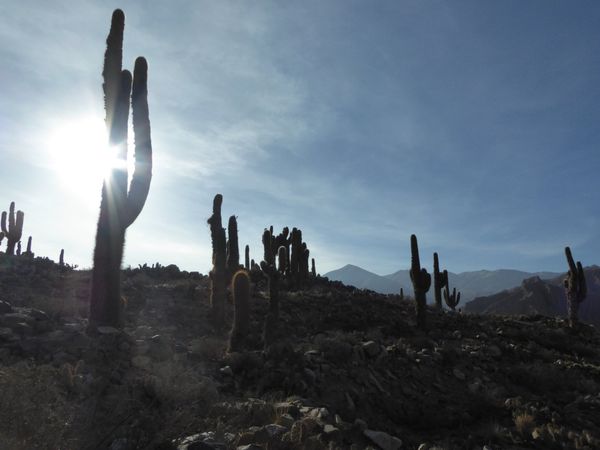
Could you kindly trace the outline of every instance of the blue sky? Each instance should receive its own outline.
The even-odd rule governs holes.
[[[321,273],[352,263],[383,275],[410,266],[409,235],[417,233],[424,263],[431,268],[431,253],[438,250],[442,266],[453,272],[483,269],[566,270],[563,248],[567,244],[585,265],[600,263],[600,3],[593,1],[306,1],[302,2],[184,1],[19,1],[0,4],[0,175],[3,182],[0,209],[7,210],[11,199],[25,212],[24,240],[32,234],[35,253],[56,259],[64,247],[67,261],[88,268],[91,264],[101,185],[97,156],[103,149],[102,59],[112,11],[119,6],[126,14],[124,66],[132,70],[135,57],[143,54],[149,62],[149,101],[154,153],[154,174],[147,204],[135,223],[128,229],[124,265],[158,261],[205,273],[210,269],[210,233],[206,223],[215,193],[224,194],[223,216],[238,215],[241,245],[250,244],[252,258],[261,255],[261,232],[266,225],[300,227]]]

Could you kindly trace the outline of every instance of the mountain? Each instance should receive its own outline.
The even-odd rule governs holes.
[[[340,281],[346,285],[356,287],[360,289],[366,289],[385,294],[397,294],[400,290],[400,285],[393,280],[387,278],[368,271],[357,266],[349,264],[341,268],[327,273],[325,276],[332,280]]]
[[[562,284],[565,277],[564,274],[548,280],[543,280],[538,277],[532,277],[525,280],[517,287],[499,292],[492,295],[477,297],[465,306],[465,311],[471,313],[484,313],[509,315],[532,314],[539,314],[547,316],[566,316],[566,294]],[[600,267],[596,266],[584,268],[588,289],[587,299],[580,305],[579,316],[582,321],[600,325]]]
[[[485,270],[456,273],[449,272],[450,289],[456,287],[461,293],[461,302],[468,302],[476,297],[494,294],[499,291],[517,286],[525,279],[535,276],[545,279],[554,278],[561,274],[550,272],[538,272],[532,273],[515,270],[502,269],[493,271]],[[358,288],[367,289],[382,293],[399,293],[401,287],[405,293],[409,296],[412,291],[412,284],[410,279],[409,270],[400,270],[391,274],[382,276],[373,273],[353,265],[347,265],[324,275],[331,279],[340,281],[347,285],[351,285]],[[433,301],[431,290],[428,294],[429,301]]]

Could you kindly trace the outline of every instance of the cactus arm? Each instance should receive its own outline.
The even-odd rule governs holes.
[[[577,264],[577,276],[579,288],[579,292],[580,302],[584,300],[587,294],[587,285],[584,272],[582,265],[580,261],[578,261]]]
[[[569,268],[569,271],[574,274],[577,273],[577,268],[570,249],[567,245],[567,247],[565,247],[565,253],[567,260]]]
[[[1,226],[2,232],[6,235],[8,234],[8,230],[6,226],[7,212],[5,211],[3,211],[1,217]]]
[[[17,211],[16,218],[16,227],[14,231],[14,239],[18,241],[21,239],[24,220],[24,213],[21,211]]]
[[[118,9],[113,12],[110,30],[106,42],[107,46],[104,56],[104,62],[102,75],[103,81],[104,103],[106,115],[106,125],[108,130],[111,130],[113,126],[115,109],[119,89],[122,66],[122,49],[125,17],[122,10]]]
[[[129,226],[139,215],[146,201],[150,186],[152,174],[152,150],[147,91],[147,63],[144,57],[138,57],[135,63],[131,100],[133,121],[133,128],[135,139],[135,165],[127,199],[126,216],[124,222],[125,227]]]
[[[11,234],[15,226],[15,214],[14,216],[15,203],[13,202],[11,202],[9,212],[9,232],[11,232]]]

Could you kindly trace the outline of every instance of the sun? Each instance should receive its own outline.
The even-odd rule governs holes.
[[[112,169],[123,165],[122,161],[118,160],[116,156],[116,149],[108,145],[108,135],[103,119],[93,116],[61,121],[52,128],[46,141],[49,161],[51,167],[62,183],[66,184],[73,192],[87,197],[99,194],[102,183]],[[127,167],[131,165],[132,161],[127,161]]]

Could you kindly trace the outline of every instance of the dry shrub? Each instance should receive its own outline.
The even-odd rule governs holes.
[[[73,422],[75,413],[67,402],[64,394],[59,387],[62,376],[59,370],[48,365],[36,366],[27,362],[21,362],[14,365],[0,369],[0,433],[0,448],[17,450],[24,449],[66,449],[63,438]]]
[[[209,378],[205,377],[182,365],[176,362],[172,362],[155,363],[152,368],[152,372],[147,375],[144,381],[146,387],[152,390],[161,405],[179,408],[191,404],[198,404],[207,409],[218,399],[218,392],[214,382]]]
[[[519,413],[515,415],[514,419],[515,427],[518,433],[524,436],[530,436],[532,431],[535,426],[535,417],[529,413],[523,412],[524,413]]]

